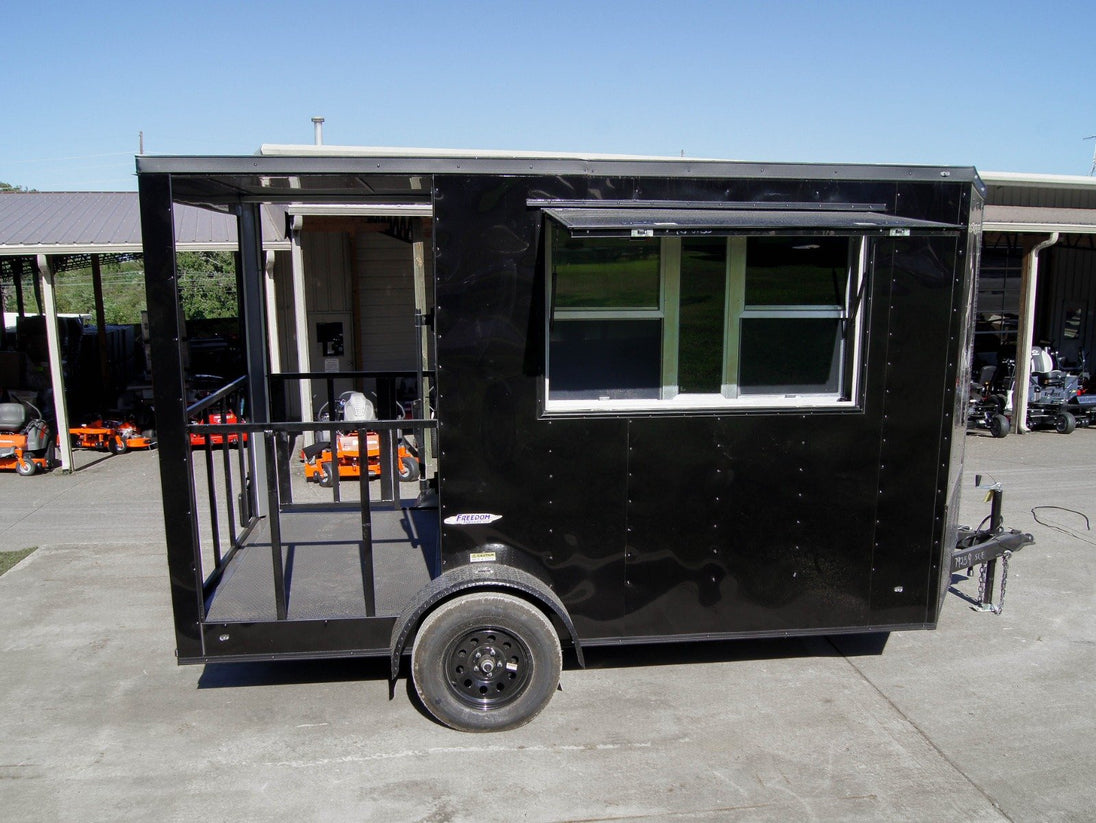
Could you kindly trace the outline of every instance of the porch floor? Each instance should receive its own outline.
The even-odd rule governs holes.
[[[288,620],[357,618],[366,617],[363,578],[368,572],[362,536],[361,514],[357,507],[309,506],[280,513],[280,521]],[[437,508],[412,508],[410,499],[401,510],[375,506],[371,512],[376,616],[396,616],[411,595],[429,582],[438,554],[439,529]],[[209,597],[206,622],[272,621],[276,619],[275,579],[269,518],[263,518],[228,562],[224,574]]]

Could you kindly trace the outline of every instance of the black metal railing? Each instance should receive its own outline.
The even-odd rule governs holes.
[[[256,523],[254,500],[250,486],[251,475],[246,454],[247,433],[240,429],[241,403],[247,388],[247,377],[242,377],[202,398],[186,409],[188,422],[187,434],[191,448],[204,447],[205,478],[208,502],[205,512],[210,530],[214,574],[219,573],[227,558],[241,545]],[[218,480],[214,456],[220,453],[221,479],[223,483],[223,506],[218,494]],[[222,515],[227,528],[227,553],[221,535]],[[235,423],[228,422],[230,414],[237,418]],[[231,458],[235,446],[236,459]]]
[[[436,420],[420,417],[404,418],[395,393],[396,381],[417,375],[413,372],[282,373],[269,376],[272,415],[283,419],[267,423],[246,421],[242,404],[248,380],[242,377],[187,407],[187,431],[192,447],[204,447],[204,477],[207,505],[195,513],[197,522],[208,526],[213,568],[205,575],[201,526],[195,553],[204,581],[206,608],[230,561],[263,519],[268,526],[277,620],[286,620],[288,597],[282,535],[282,515],[296,511],[343,509],[360,509],[362,583],[366,616],[376,615],[370,483],[368,441],[373,434],[379,445],[380,504],[397,510],[402,505],[397,467],[399,442],[410,431],[421,445],[437,428]],[[286,421],[289,406],[287,392],[291,383],[302,380],[323,381],[329,410],[335,409],[337,382],[361,386],[367,380],[375,381],[378,413],[386,419],[362,420]],[[321,505],[293,501],[291,464],[300,458],[296,440],[306,433],[328,435],[334,469],[331,476],[331,503]],[[343,501],[337,461],[339,434],[357,433],[360,462],[357,473],[359,501]],[[430,479],[425,460],[420,471],[420,495],[429,485]],[[429,408],[421,395],[413,401],[416,411]],[[265,511],[260,518],[258,500],[266,499]],[[265,463],[265,476],[258,476],[255,467]],[[191,475],[192,490],[197,488],[197,476]]]

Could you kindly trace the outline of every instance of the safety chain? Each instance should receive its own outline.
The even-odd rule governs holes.
[[[980,572],[979,601],[981,610],[991,612],[997,615],[1002,614],[1004,601],[1008,570],[1008,562],[1012,552],[1006,550],[1001,556],[1001,577],[998,603],[995,605],[987,600],[987,593],[991,598],[992,592],[986,592],[987,585],[988,563],[981,564]]]

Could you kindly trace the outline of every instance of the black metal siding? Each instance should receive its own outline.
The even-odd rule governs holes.
[[[442,516],[475,511],[503,515],[489,526],[443,526],[443,562],[454,563],[463,552],[494,543],[512,546],[543,570],[567,605],[584,640],[683,634],[787,631],[934,623],[937,572],[943,550],[959,342],[953,333],[955,301],[965,276],[962,236],[877,239],[869,329],[866,399],[859,411],[688,413],[568,418],[539,416],[544,352],[542,215],[529,198],[881,202],[908,218],[966,223],[970,185],[942,183],[604,178],[487,178],[440,176],[435,179],[439,417]]]

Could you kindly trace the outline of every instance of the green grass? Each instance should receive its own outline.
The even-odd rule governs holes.
[[[32,547],[26,549],[15,551],[6,551],[0,552],[0,575],[4,574],[25,558],[35,551],[37,547]]]

